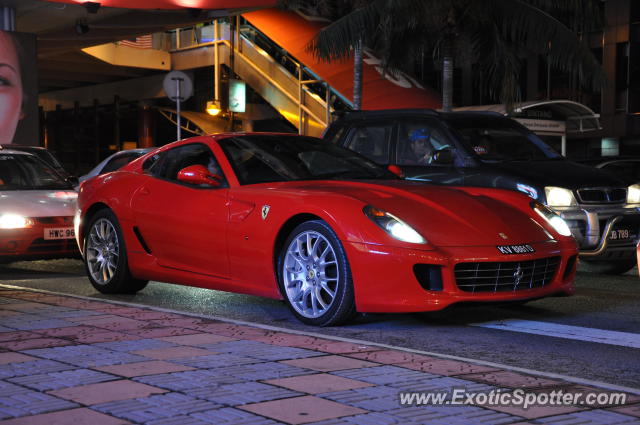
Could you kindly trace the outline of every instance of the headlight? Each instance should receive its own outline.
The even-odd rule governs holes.
[[[634,184],[628,187],[627,198],[627,203],[640,203],[640,184]]]
[[[427,241],[416,231],[410,226],[390,213],[380,210],[372,206],[366,206],[363,210],[364,214],[390,235],[396,239],[406,242],[421,244],[425,244]]]
[[[545,192],[547,201],[547,205],[553,207],[562,207],[578,205],[577,204],[576,200],[571,190],[559,187],[547,186],[545,188]]]
[[[27,227],[31,224],[31,220],[21,215],[15,214],[4,214],[0,216],[0,229],[18,229]]]
[[[563,219],[549,208],[537,202],[532,202],[531,207],[561,235],[564,236],[572,236],[571,230],[567,224],[564,219]]]

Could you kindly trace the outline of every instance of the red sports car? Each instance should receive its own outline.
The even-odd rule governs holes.
[[[314,138],[285,134],[221,134],[178,141],[151,152],[115,172],[95,177],[81,185],[75,222],[77,239],[91,284],[102,293],[136,292],[153,280],[285,299],[295,316],[309,325],[334,325],[348,320],[355,312],[415,312],[441,309],[457,302],[523,300],[573,292],[577,247],[566,224],[559,216],[524,195],[512,191],[483,188],[442,187],[403,180],[356,153]]]

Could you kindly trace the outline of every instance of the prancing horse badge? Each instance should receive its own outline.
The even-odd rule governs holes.
[[[263,205],[261,212],[262,219],[265,221],[269,213],[270,207],[269,205]]]

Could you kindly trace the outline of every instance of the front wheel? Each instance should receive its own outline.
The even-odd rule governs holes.
[[[580,268],[584,271],[595,273],[614,275],[623,274],[631,270],[636,264],[636,258],[621,260],[616,260],[598,261],[581,259],[580,263]]]
[[[278,264],[278,278],[281,290],[289,307],[297,318],[306,324],[318,326],[330,326],[344,323],[355,315],[355,299],[350,269],[344,249],[331,227],[325,221],[315,220],[302,223],[295,228],[287,239],[280,254]]]
[[[149,281],[137,279],[131,276],[128,266],[127,252],[123,236],[117,218],[110,210],[105,209],[96,213],[91,219],[85,239],[84,248],[84,261],[87,274],[91,283],[96,290],[104,294],[125,293],[133,294],[144,288]]]

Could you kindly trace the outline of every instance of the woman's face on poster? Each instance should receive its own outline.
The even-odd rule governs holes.
[[[23,94],[19,63],[17,54],[12,37],[5,32],[0,31],[0,144],[11,143],[19,120],[22,114],[22,101]]]

